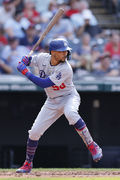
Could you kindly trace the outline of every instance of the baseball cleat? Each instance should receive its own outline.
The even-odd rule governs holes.
[[[94,161],[97,162],[103,157],[102,150],[95,142],[92,142],[89,146],[88,144],[88,149],[90,152]]]
[[[29,163],[28,161],[25,161],[23,165],[23,166],[16,170],[16,173],[30,173],[32,169],[32,162]]]

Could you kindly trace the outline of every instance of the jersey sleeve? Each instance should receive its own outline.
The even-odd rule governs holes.
[[[69,68],[60,68],[54,72],[50,77],[49,75],[50,80],[56,85],[59,86],[64,82],[67,80],[65,79],[72,78],[72,76],[73,74],[71,69]]]

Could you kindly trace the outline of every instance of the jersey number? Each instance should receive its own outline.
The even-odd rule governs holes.
[[[57,90],[64,89],[66,87],[64,83],[63,83],[59,86],[55,86],[57,85],[51,86],[54,88],[52,89],[56,91]]]

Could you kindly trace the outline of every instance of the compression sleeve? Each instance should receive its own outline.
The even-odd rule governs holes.
[[[50,77],[43,79],[38,77],[29,72],[27,74],[27,78],[33,82],[35,84],[41,87],[41,88],[45,88],[50,87],[54,85],[56,85],[48,78]]]

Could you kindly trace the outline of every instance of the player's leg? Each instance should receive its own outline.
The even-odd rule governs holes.
[[[64,113],[69,122],[69,124],[74,126],[77,132],[81,137],[83,140],[85,144],[91,153],[94,161],[97,161],[101,159],[102,157],[102,149],[94,142],[92,137],[84,121],[80,116],[78,113],[78,109],[80,102],[79,95],[75,94],[76,95],[73,95],[67,99],[66,100],[66,104],[64,109]]]
[[[31,171],[32,167],[32,163],[35,153],[36,150],[38,145],[38,142],[40,138],[47,129],[62,115],[62,112],[58,110],[56,112],[56,109],[52,109],[52,110],[45,106],[43,106],[36,119],[31,129],[30,131],[29,129],[29,135],[27,143],[26,152],[26,159],[24,165],[15,172],[20,173],[29,173]]]

